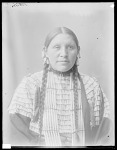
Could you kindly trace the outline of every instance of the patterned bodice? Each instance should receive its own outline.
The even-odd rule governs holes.
[[[43,124],[43,128],[42,133],[44,136],[46,141],[46,145],[61,145],[61,141],[65,141],[67,136],[67,138],[70,144],[73,145],[74,139],[74,133],[76,132],[75,125],[74,105],[74,101],[72,73],[66,76],[59,75],[55,73],[50,71],[51,72],[48,72],[47,80],[46,93],[44,109]],[[37,93],[37,89],[41,87],[42,77],[42,72],[38,72],[38,73],[33,74],[25,77],[17,88],[13,96],[11,103],[9,107],[9,113],[13,114],[18,113],[24,116],[31,118],[29,129],[34,132],[39,133],[39,123],[37,122],[33,122],[33,116],[35,112],[35,103],[38,99]],[[92,78],[86,75],[81,75],[85,89],[86,94],[88,103],[89,103],[90,109],[90,127],[94,126],[99,125],[100,117],[100,107],[102,102],[101,100],[100,93],[102,92],[103,96],[104,106],[104,117],[108,117],[109,115],[109,103],[105,95],[100,87],[100,86],[95,78]],[[85,140],[84,134],[85,130],[84,128],[84,124],[82,112],[81,97],[81,89],[79,80],[77,80],[78,84],[77,90],[78,94],[78,128],[77,132],[81,143],[79,144],[84,145],[84,138]]]
[[[44,112],[45,116],[43,124],[43,129],[46,130],[56,130],[61,136],[63,141],[65,142],[66,138],[71,144],[72,142],[72,136],[75,131],[76,131],[75,126],[74,106],[74,97],[72,73],[71,73],[68,75],[57,74],[52,72],[49,72],[48,75],[46,91],[45,106],[45,110]],[[83,129],[84,131],[83,125],[81,101],[82,100],[78,99],[79,109],[78,114],[78,121],[79,133],[81,140],[83,137]],[[79,94],[79,99],[81,90],[80,87],[80,83],[77,90]],[[80,133],[80,132],[82,132],[81,136]]]

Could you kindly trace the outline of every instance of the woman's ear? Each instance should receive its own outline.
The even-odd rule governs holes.
[[[46,57],[47,53],[47,51],[46,47],[43,47],[42,52],[43,57]]]
[[[81,58],[80,52],[79,50],[78,56],[79,54],[79,58]]]
[[[78,51],[80,51],[80,46],[78,46]]]
[[[80,53],[80,46],[78,46],[78,57],[81,58]]]
[[[47,49],[48,48],[44,47],[44,53],[47,58],[48,56]]]

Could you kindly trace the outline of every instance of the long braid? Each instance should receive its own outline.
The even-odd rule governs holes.
[[[76,132],[78,129],[78,90],[77,92],[78,87],[78,83],[77,80],[78,76],[77,72],[78,73],[76,64],[73,71],[73,81],[74,95],[74,108],[75,118],[75,122]]]
[[[44,63],[43,74],[42,80],[42,84],[40,93],[40,97],[39,112],[39,138],[41,138],[43,123],[43,119],[44,105],[45,98],[46,92],[47,77],[48,71],[48,66],[50,66],[46,63]]]

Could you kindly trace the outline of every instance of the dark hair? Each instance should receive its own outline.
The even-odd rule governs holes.
[[[57,27],[51,32],[50,32],[46,38],[44,45],[46,48],[48,47],[51,42],[53,38],[59,34],[63,33],[64,34],[69,34],[71,37],[72,35],[72,37],[76,44],[79,51],[79,43],[77,38],[73,31],[65,27]]]
[[[40,92],[39,107],[39,112],[36,114],[40,116],[35,117],[39,119],[39,138],[41,138],[42,130],[43,126],[42,122],[43,124],[43,119],[44,105],[46,90],[47,77],[48,73],[48,69],[49,65],[45,63],[44,65],[43,72],[42,80],[42,84]],[[79,51],[80,46],[79,48],[79,43],[77,38],[73,31],[72,31],[69,29],[65,27],[57,27],[56,29],[51,32],[50,32],[46,38],[44,45],[47,48],[54,37],[58,35],[59,34],[64,33],[62,34],[66,33],[70,35],[71,35],[77,46],[77,47]],[[75,119],[76,128],[77,130],[77,125],[78,119],[77,114],[78,104],[77,106],[78,98],[77,88],[78,88],[77,82],[78,72],[76,64],[75,64],[73,68],[73,76],[74,92],[74,109],[76,110],[75,113]],[[35,121],[37,121],[36,119]]]

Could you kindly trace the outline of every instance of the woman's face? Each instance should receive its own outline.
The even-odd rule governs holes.
[[[55,37],[50,43],[47,49],[46,54],[46,55],[49,59],[50,65],[51,63],[52,68],[58,71],[65,72],[69,70],[73,67],[74,63],[75,63],[78,52],[76,43],[75,42],[72,37],[68,34],[60,34],[56,36]]]

